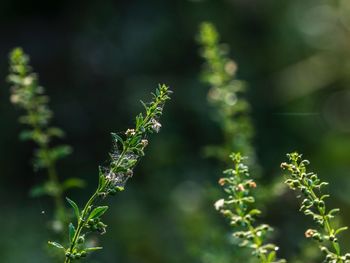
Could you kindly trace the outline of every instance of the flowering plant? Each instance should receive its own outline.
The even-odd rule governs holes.
[[[85,257],[89,252],[101,249],[101,247],[84,247],[86,235],[92,232],[105,233],[107,225],[102,222],[102,217],[109,207],[96,204],[108,196],[114,195],[118,192],[123,190],[128,179],[132,177],[134,168],[139,160],[144,154],[144,150],[148,143],[147,136],[152,133],[159,132],[161,126],[159,119],[162,114],[165,102],[170,99],[170,91],[167,86],[161,85],[153,95],[153,101],[147,104],[142,103],[145,109],[145,114],[140,113],[136,118],[136,127],[126,131],[123,137],[112,132],[113,144],[113,150],[110,156],[109,164],[105,167],[100,167],[99,172],[99,182],[96,190],[81,210],[75,202],[68,198],[66,199],[72,207],[76,217],[76,224],[70,223],[68,228],[69,230],[69,246],[65,247],[57,242],[50,242],[48,243],[62,250],[65,255],[65,263],[69,263],[73,260]]]
[[[325,200],[331,196],[325,194],[321,194],[321,188],[328,185],[328,183],[320,180],[316,173],[306,171],[307,167],[310,163],[308,160],[302,159],[302,155],[294,151],[293,153],[287,154],[288,162],[281,163],[281,169],[289,171],[288,179],[284,182],[293,190],[299,190],[304,197],[300,210],[306,215],[311,216],[318,227],[318,229],[308,229],[305,233],[306,238],[312,238],[320,243],[327,240],[330,244],[331,248],[327,247],[324,245],[320,246],[321,251],[325,254],[325,262],[334,263],[339,263],[350,262],[350,253],[342,254],[340,245],[338,239],[338,235],[342,232],[348,229],[348,227],[335,228],[331,221],[339,211],[339,208],[331,209],[327,209]]]
[[[65,210],[63,195],[65,191],[71,188],[84,186],[84,181],[78,178],[70,178],[62,182],[60,182],[56,169],[56,162],[70,154],[72,150],[70,146],[66,145],[58,145],[52,146],[52,142],[58,138],[64,137],[64,132],[59,128],[51,126],[51,122],[53,114],[48,105],[49,99],[43,87],[39,85],[37,74],[33,72],[29,62],[29,57],[25,54],[21,48],[14,48],[10,54],[10,73],[7,80],[12,84],[11,89],[11,95],[10,99],[13,104],[24,110],[25,114],[20,117],[19,121],[29,127],[21,132],[20,137],[23,140],[30,140],[36,143],[37,147],[35,151],[34,166],[35,170],[42,169],[46,170],[48,179],[42,184],[34,187],[31,191],[32,196],[50,195],[53,199],[55,204],[55,215],[52,227],[55,232],[62,232],[64,223],[65,225],[71,214]]]
[[[227,194],[227,198],[219,199],[214,205],[216,210],[217,210],[227,218],[230,220],[230,224],[234,229],[233,237],[240,239],[240,246],[251,248],[253,251],[253,255],[256,255],[262,263],[280,263],[285,262],[285,260],[276,258],[277,246],[271,243],[266,243],[266,239],[267,233],[273,230],[269,225],[265,224],[255,225],[256,217],[262,212],[259,210],[250,206],[255,202],[255,200],[251,193],[251,189],[256,188],[256,184],[253,180],[249,178],[249,171],[248,166],[244,164],[245,158],[239,153],[232,153],[230,157],[233,163],[233,168],[224,171],[225,176],[219,180],[219,183],[224,189]]]

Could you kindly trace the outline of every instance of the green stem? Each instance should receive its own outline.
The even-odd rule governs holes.
[[[248,230],[252,233],[253,237],[254,243],[256,246],[256,248],[254,248],[258,251],[262,244],[262,240],[261,239],[256,233],[255,229],[249,220],[244,219],[244,221],[247,226]],[[236,210],[237,214],[243,218],[244,218],[246,211],[241,208],[239,204],[236,208]],[[242,182],[241,177],[239,171],[239,167],[236,165],[235,169],[236,175],[239,179],[239,182],[237,183],[241,183]],[[259,259],[261,260],[261,263],[267,263],[267,260],[265,255],[263,254],[258,254],[260,255]],[[233,192],[235,199],[236,199],[240,200],[242,197],[241,195],[237,194],[237,192],[233,189],[234,190]]]
[[[87,222],[86,221],[88,214],[90,211],[89,207],[93,205],[101,190],[97,189],[96,190],[94,194],[93,194],[85,205],[81,216],[80,217],[78,221],[78,225],[71,242],[68,252],[72,254],[74,251],[76,247],[78,239]],[[119,166],[126,153],[129,149],[128,147],[125,147],[119,157],[116,163],[116,164],[115,168]],[[71,261],[70,257],[65,257],[65,259],[64,263],[70,263]]]
[[[66,210],[64,205],[62,191],[60,183],[57,174],[55,164],[55,162],[50,161],[47,168],[49,180],[52,184],[56,186],[56,190],[53,197],[54,199],[55,205],[57,209],[57,219],[63,223],[65,222],[65,220]]]
[[[71,244],[68,252],[72,253],[76,247],[77,241],[86,223],[86,219],[89,212],[89,208],[95,201],[98,196],[99,191],[97,189],[95,192],[90,198],[86,204],[83,210],[83,212],[80,218],[79,219],[77,228],[71,242]],[[66,263],[70,263],[71,261],[71,259],[67,257],[66,257],[64,262]]]
[[[108,188],[110,183],[108,181],[102,190],[98,188],[96,190],[85,205],[81,215],[79,219],[78,218],[78,223],[77,228],[70,243],[68,251],[70,254],[74,254],[77,245],[77,241],[87,223],[87,219],[90,212],[90,208],[94,203],[98,197],[100,193],[104,192],[104,189]],[[144,131],[139,128],[143,126],[143,130],[146,127],[154,116],[154,113],[156,109],[162,101],[162,100],[157,97],[155,103],[150,107],[148,112],[147,112],[142,124],[137,128],[135,132],[135,136],[143,135]],[[113,165],[114,169],[110,171],[113,172],[119,168],[126,154],[130,152],[131,146],[129,141],[126,141],[123,145],[122,151],[117,160]],[[66,256],[64,263],[70,263],[72,259]]]
[[[61,187],[57,173],[55,163],[56,162],[52,160],[49,155],[49,146],[47,141],[36,141],[39,146],[45,153],[45,155],[47,163],[47,168],[46,166],[49,181],[51,184],[55,186],[55,190],[53,194],[53,197],[56,209],[56,217],[59,222],[63,224],[65,223],[66,210],[64,204]],[[33,127],[35,131],[39,134],[44,134],[43,130],[41,128],[38,124],[34,123],[33,122]]]
[[[318,211],[322,217],[324,222],[324,228],[328,236],[330,236],[334,234],[334,231],[328,218],[326,215],[326,208],[322,209],[320,208],[316,205]],[[338,257],[338,261],[336,262],[343,263],[343,260],[340,259],[341,255],[340,247],[338,243],[334,241],[331,241],[333,247]],[[313,190],[308,184],[305,178],[302,178],[302,184],[305,185],[310,192],[311,196],[313,200],[314,201],[319,199]],[[296,167],[299,164],[295,163]]]

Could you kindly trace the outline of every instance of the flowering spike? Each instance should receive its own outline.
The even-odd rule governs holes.
[[[294,152],[287,154],[288,162],[284,162],[280,165],[282,169],[288,171],[288,179],[284,182],[293,190],[299,190],[304,197],[300,210],[306,215],[310,215],[319,228],[317,229],[308,229],[305,233],[305,237],[312,238],[318,242],[329,241],[331,245],[332,249],[324,246],[320,247],[322,252],[325,254],[325,262],[337,263],[350,262],[350,254],[341,255],[340,245],[339,245],[337,236],[340,232],[345,231],[348,227],[343,227],[336,230],[331,223],[331,219],[335,217],[332,215],[340,210],[336,209],[327,210],[327,209],[324,199],[330,195],[321,195],[321,187],[328,184],[328,183],[321,181],[315,173],[307,171],[307,166],[311,163],[307,160],[303,159],[301,154]]]
[[[101,220],[102,215],[107,211],[108,206],[94,206],[99,198],[104,198],[124,190],[127,180],[133,176],[133,170],[139,160],[144,154],[144,150],[148,143],[147,136],[155,131],[158,132],[161,126],[159,119],[162,115],[164,103],[170,99],[170,91],[166,85],[160,85],[153,96],[153,100],[145,108],[145,113],[137,115],[135,127],[126,130],[123,137],[112,132],[113,146],[108,165],[105,167],[99,167],[99,181],[98,186],[95,192],[90,198],[82,210],[78,213],[80,216],[77,227],[71,233],[69,248],[65,250],[65,263],[69,263],[73,260],[78,259],[97,249],[84,247],[85,237],[89,232],[97,232],[104,235],[107,226]]]
[[[233,236],[241,241],[239,245],[253,249],[253,255],[256,255],[262,263],[285,262],[283,259],[277,260],[275,254],[278,248],[275,244],[265,244],[266,240],[266,236],[269,231],[273,231],[271,227],[265,224],[257,225],[254,224],[257,215],[261,213],[258,209],[250,208],[251,204],[254,203],[254,199],[249,190],[256,187],[255,182],[249,178],[249,171],[248,167],[244,162],[245,158],[239,153],[234,153],[230,155],[234,167],[225,171],[226,177],[220,179],[219,183],[224,189],[227,194],[226,199],[222,198],[215,202],[213,207],[230,220],[230,224],[234,227],[234,231]]]

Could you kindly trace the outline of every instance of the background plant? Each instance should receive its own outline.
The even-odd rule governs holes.
[[[301,205],[300,209],[306,216],[311,216],[318,229],[310,229],[306,230],[305,235],[308,238],[312,238],[320,243],[320,249],[325,255],[325,262],[337,263],[350,262],[350,253],[343,254],[339,243],[338,236],[340,233],[348,229],[348,227],[336,227],[334,223],[334,219],[336,215],[340,211],[338,208],[332,209],[328,209],[326,206],[326,199],[331,196],[327,194],[322,194],[321,189],[329,183],[320,180],[317,174],[308,171],[307,168],[309,161],[302,158],[302,155],[295,152],[293,153],[287,154],[288,159],[288,163],[282,163],[281,168],[289,172],[288,179],[284,182],[293,190],[299,190],[304,198]],[[330,244],[330,248],[322,245],[324,241],[328,241]]]
[[[223,142],[216,145],[207,146],[205,150],[206,154],[217,159],[222,162],[225,166],[229,165],[233,162],[229,157],[231,152],[240,152],[250,157],[247,161],[253,169],[256,179],[261,173],[261,167],[259,167],[253,143],[254,127],[251,117],[251,106],[247,98],[247,86],[245,82],[237,79],[237,65],[229,56],[230,49],[228,44],[221,43],[220,36],[213,23],[205,22],[200,25],[200,31],[198,37],[198,41],[201,46],[201,54],[205,62],[202,74],[202,81],[210,87],[207,97],[212,110],[211,115],[214,120],[218,123],[223,136]],[[269,202],[274,199],[275,192],[274,189],[278,188],[281,182],[277,181],[270,185],[266,185],[257,189],[257,198],[258,206],[264,209]],[[234,257],[242,260],[249,261],[249,257],[244,250],[235,250]]]
[[[145,109],[145,114],[141,114],[137,115],[135,128],[126,130],[124,139],[115,133],[112,133],[114,148],[110,155],[110,160],[107,167],[100,167],[98,187],[95,192],[89,199],[81,211],[77,204],[69,198],[67,200],[74,210],[77,221],[74,227],[74,223],[69,223],[69,246],[66,248],[62,245],[56,242],[50,242],[48,243],[64,251],[65,255],[65,263],[69,263],[73,260],[85,257],[89,252],[101,249],[103,247],[84,247],[86,234],[96,231],[103,235],[106,231],[107,225],[102,222],[101,218],[108,208],[108,206],[99,206],[97,203],[110,195],[115,195],[118,191],[122,191],[128,179],[133,176],[133,170],[136,164],[144,154],[144,150],[148,143],[147,136],[154,132],[158,133],[162,125],[159,122],[165,102],[170,99],[169,94],[171,93],[167,86],[161,85],[153,95],[153,101],[147,104],[142,103]]]
[[[224,143],[214,146],[208,146],[206,150],[207,154],[224,161],[228,162],[228,157],[232,151],[242,152],[251,157],[253,162],[255,155],[252,144],[253,130],[253,125],[250,116],[250,105],[245,97],[246,85],[243,81],[236,79],[237,64],[228,56],[229,48],[227,44],[220,43],[220,38],[216,29],[212,23],[205,22],[201,24],[198,39],[201,49],[201,54],[205,62],[204,68],[202,75],[203,82],[209,85],[210,89],[208,93],[208,100],[212,107],[214,112],[212,115],[220,126],[223,133]]]
[[[41,185],[33,187],[31,191],[31,195],[37,197],[45,195],[52,197],[55,205],[54,207],[55,213],[52,225],[53,230],[60,233],[70,216],[64,207],[63,196],[66,190],[77,187],[81,187],[85,184],[81,179],[75,178],[70,178],[61,182],[57,173],[57,161],[69,155],[72,150],[70,146],[55,143],[56,138],[60,139],[64,137],[64,133],[62,129],[51,125],[53,114],[48,105],[49,99],[43,87],[39,85],[37,74],[33,72],[29,64],[29,57],[25,54],[21,48],[14,48],[9,55],[10,63],[8,80],[11,84],[11,95],[10,99],[13,104],[24,111],[24,115],[19,118],[20,123],[26,125],[26,129],[20,133],[20,139],[26,141],[33,141],[37,147],[35,150],[33,164],[35,170],[43,169],[46,171],[47,179]]]
[[[252,254],[258,257],[259,261],[263,263],[274,262],[287,262],[284,260],[278,260],[276,257],[276,253],[279,249],[276,245],[266,242],[266,237],[268,232],[272,231],[272,228],[266,224],[257,225],[255,222],[258,216],[262,212],[254,207],[255,198],[251,195],[251,189],[256,188],[256,184],[253,180],[249,178],[249,171],[248,167],[244,162],[245,157],[242,157],[240,153],[232,153],[230,157],[233,163],[233,168],[224,171],[225,176],[219,180],[219,184],[223,187],[227,195],[226,198],[220,199],[215,203],[215,208],[227,218],[228,218],[234,231],[233,235],[240,240],[239,246],[243,247],[247,247],[254,251]]]
[[[86,192],[94,192],[97,165],[104,161],[105,153],[110,144],[109,132],[130,126],[131,118],[139,109],[138,99],[147,96],[149,86],[160,81],[174,83],[176,100],[167,110],[167,122],[162,133],[148,147],[145,161],[137,168],[138,180],[133,180],[133,185],[119,197],[104,217],[104,223],[119,226],[109,228],[108,234],[100,237],[105,249],[85,261],[160,263],[204,262],[225,263],[232,262],[231,252],[235,249],[222,218],[212,207],[212,196],[218,196],[220,189],[212,187],[214,175],[220,175],[221,169],[213,159],[203,159],[200,152],[204,145],[216,145],[222,142],[222,132],[217,123],[208,121],[211,112],[206,101],[208,86],[198,81],[199,68],[203,61],[198,57],[198,47],[193,37],[201,21],[213,21],[223,40],[230,46],[231,56],[239,64],[238,77],[250,83],[246,95],[253,108],[251,112],[255,130],[254,143],[259,162],[263,168],[256,192],[275,178],[282,179],[279,168],[281,154],[291,149],[298,149],[311,157],[314,165],[324,180],[330,182],[328,190],[336,207],[341,207],[343,223],[350,220],[349,172],[350,138],[347,133],[349,96],[349,53],[346,6],[350,1],[309,0],[261,1],[190,1],[186,0],[170,1],[90,1],[81,6],[73,1],[48,1],[42,4],[15,0],[3,0],[0,9],[0,72],[2,81],[6,78],[8,65],[6,58],[10,49],[20,44],[31,54],[31,63],[40,74],[40,82],[46,87],[51,98],[50,105],[55,112],[54,124],[65,129],[68,144],[74,148],[74,154],[59,163],[59,173],[62,180],[72,175],[86,179]],[[19,131],[13,106],[8,102],[8,85],[2,82],[0,93],[0,198],[2,234],[0,238],[0,256],[5,263],[32,262],[48,263],[49,259],[40,247],[42,240],[48,240],[48,233],[41,230],[50,213],[41,214],[41,210],[50,211],[51,201],[45,198],[29,200],[26,191],[37,182],[27,164],[32,152],[30,144],[19,143],[17,135]],[[294,263],[321,263],[323,256],[316,245],[303,237],[308,225],[303,215],[295,212],[298,203],[288,190],[265,209],[259,205],[266,219],[278,232],[279,255]],[[203,259],[189,253],[197,242],[194,236],[205,236],[211,237],[199,247],[198,255],[205,255]],[[84,196],[75,191],[68,195],[79,204],[85,203]],[[212,222],[221,230],[220,234],[211,235],[214,229],[203,222]],[[304,247],[313,248],[301,257],[295,258]],[[345,244],[350,242],[349,235],[342,235]],[[23,224],[23,218],[36,224]],[[315,54],[323,54],[321,62]]]

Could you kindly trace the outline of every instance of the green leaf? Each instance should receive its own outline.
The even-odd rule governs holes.
[[[57,127],[50,127],[52,128],[48,128],[47,133],[51,136],[59,138],[63,138],[65,134],[64,135],[64,131]]]
[[[85,183],[82,179],[78,178],[70,178],[66,180],[62,183],[62,186],[63,190],[64,190],[72,188],[81,188],[85,187],[86,184]]]
[[[101,191],[104,187],[106,183],[106,181],[105,176],[103,172],[102,167],[99,167],[99,179],[98,190]]]
[[[52,182],[47,181],[44,184],[35,186],[31,189],[29,194],[30,194],[31,197],[39,197],[44,195],[53,196],[57,196],[57,195],[60,191],[60,186]]]
[[[261,213],[261,211],[257,209],[254,209],[250,210],[248,214],[251,215],[260,215]]]
[[[276,253],[277,252],[273,251],[269,253],[267,262],[273,262],[276,258]]]
[[[24,141],[29,140],[33,138],[33,133],[34,135],[33,131],[29,130],[22,130],[24,131],[20,132],[19,136],[20,140]]]
[[[103,249],[103,247],[92,247],[90,248],[86,248],[85,251],[89,252]]]
[[[123,145],[124,145],[124,140],[121,138],[123,137],[121,137],[115,133],[111,133],[111,135],[113,139],[116,143],[119,142]]]
[[[44,185],[37,185],[39,186],[35,186],[31,188],[30,193],[29,192],[30,197],[40,197],[47,194],[47,192]]]
[[[72,147],[71,147],[67,145],[60,145],[55,147],[50,150],[50,158],[53,160],[57,160],[63,158],[72,153]]]
[[[340,227],[342,228],[338,228],[335,232],[335,236],[336,235],[348,229],[348,227]]]
[[[108,207],[109,206],[98,206],[100,207],[96,207],[90,214],[88,220],[98,218],[100,217],[107,211]]]
[[[336,242],[332,242],[335,249],[338,255],[339,253],[340,255],[340,247],[338,243]]]
[[[66,198],[67,202],[71,205],[74,211],[75,215],[77,219],[78,220],[79,220],[80,214],[79,208],[78,207],[76,203],[72,200],[67,197]]]
[[[73,224],[71,222],[69,225],[69,241],[72,242],[75,232],[75,228]]]
[[[56,242],[48,241],[48,244],[55,247],[60,249],[64,249],[64,247],[60,244]]]

